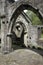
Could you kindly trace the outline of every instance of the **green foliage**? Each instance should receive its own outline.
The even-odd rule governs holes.
[[[42,23],[37,15],[33,12],[29,10],[25,13],[30,17],[31,21],[32,19],[32,24],[35,25],[41,25]]]
[[[43,38],[43,34],[41,34],[41,38]]]
[[[43,27],[41,30],[41,38],[43,38]]]

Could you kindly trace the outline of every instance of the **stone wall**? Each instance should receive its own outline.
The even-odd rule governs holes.
[[[24,33],[27,33],[25,34],[24,35],[24,43],[26,46],[27,48],[30,44],[30,46],[34,45],[33,46],[39,45],[37,44],[38,38],[38,32],[37,27],[30,24],[31,23],[28,24],[26,20],[23,16],[24,15],[19,15],[16,21],[16,22],[20,21],[25,25],[25,29]],[[13,30],[14,30],[14,29],[13,28]]]
[[[2,41],[3,39],[2,44],[2,51],[3,49],[6,53],[6,50],[9,51],[8,48],[10,49],[12,48],[8,46],[10,46],[10,41],[8,41],[7,40],[8,26],[10,20],[12,16],[12,14],[13,14],[15,9],[24,2],[26,2],[30,4],[31,6],[36,7],[43,13],[43,1],[41,0],[21,0],[17,2],[13,2],[15,3],[12,2],[12,3],[8,1],[6,0],[0,0],[0,11],[1,23],[1,29]],[[37,42],[35,40],[36,38],[35,39],[37,32],[36,33],[35,29],[32,29],[32,32],[34,30],[35,31],[31,33],[32,35],[32,39],[33,37],[35,38],[30,41],[34,42]],[[27,41],[27,35],[30,35],[27,33],[25,38],[26,38],[25,42],[26,40],[26,45],[27,43],[26,39]],[[27,26],[27,30],[28,32],[28,28]],[[29,31],[31,30],[30,28]],[[23,20],[24,20],[24,19],[23,18]],[[4,22],[4,23],[3,24],[3,22]],[[8,22],[8,23],[7,24],[7,22]],[[27,25],[28,27],[28,24]],[[3,25],[4,25],[4,26],[3,27]],[[35,35],[34,36],[34,34],[35,34]],[[31,40],[31,37],[30,38]],[[9,40],[9,37],[8,39]],[[10,40],[11,40],[11,39],[10,38]],[[9,42],[9,43],[8,44],[8,42]],[[34,40],[34,41],[33,41],[33,40]]]
[[[19,2],[20,5],[21,1],[23,2],[24,1],[24,2],[29,2],[29,4],[31,4],[32,6],[37,7],[43,13],[43,0],[19,0],[20,2]],[[17,5],[18,3],[17,1],[16,3],[14,2],[14,3],[9,2],[9,0],[8,1],[6,1],[7,2],[7,6],[5,6],[5,0],[0,0],[0,14],[4,14],[4,9],[5,7],[8,7],[8,9],[7,10],[10,10],[10,8],[12,8],[14,6],[13,4],[15,3]],[[10,3],[9,5],[8,3]],[[4,3],[3,2],[4,2]],[[11,5],[12,5],[12,6]],[[10,6],[10,7],[9,6]],[[17,7],[17,6],[16,7]]]

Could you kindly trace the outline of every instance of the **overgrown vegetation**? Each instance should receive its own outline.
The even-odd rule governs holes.
[[[29,10],[25,13],[29,16],[29,17],[31,20],[33,25],[42,25],[42,23],[38,17],[35,13]]]
[[[32,25],[42,25],[42,23],[37,15],[33,12],[29,10],[28,10],[25,12],[30,19],[31,19],[32,23]],[[43,29],[42,27],[41,34],[41,38],[43,38]]]
[[[41,30],[41,38],[43,38],[43,27]]]

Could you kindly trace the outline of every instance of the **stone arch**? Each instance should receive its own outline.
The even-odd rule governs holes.
[[[26,9],[29,10],[33,11],[40,19],[43,25],[43,18],[39,10],[35,8],[28,4],[24,3],[25,4],[21,4],[18,8],[17,6],[16,10],[14,10],[14,12],[10,20],[9,27],[9,32],[8,30],[9,36],[11,32],[12,34],[12,30],[14,26],[15,22],[17,18],[22,12],[22,11]],[[9,43],[11,40],[10,38]],[[29,22],[28,21],[28,23],[29,23]],[[10,47],[11,49],[11,46]]]
[[[17,21],[16,23],[15,21],[14,27],[12,33],[13,34],[12,39],[12,49],[14,45],[14,44],[21,45],[21,46],[25,46],[24,41],[24,37],[27,33],[27,28],[25,24],[21,21]],[[19,35],[18,33],[17,35],[18,31],[16,33],[16,29],[19,29],[17,28],[21,29],[19,32]],[[19,24],[19,25],[18,26],[18,24]],[[20,26],[20,27],[19,28],[19,26]],[[21,28],[21,27],[22,27],[23,28]],[[20,31],[21,31],[21,32],[20,33]],[[16,42],[16,40],[17,40],[17,41]]]
[[[9,27],[10,33],[12,31],[14,24],[17,18],[21,13],[22,11],[26,9],[29,10],[33,11],[40,19],[43,24],[43,19],[42,15],[38,9],[33,7],[30,5],[26,3],[25,3],[23,4],[22,4],[18,7],[17,7],[10,20]],[[17,13],[17,17],[16,15]]]

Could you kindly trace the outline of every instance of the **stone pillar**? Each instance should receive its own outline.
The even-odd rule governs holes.
[[[4,53],[9,53],[11,50],[11,46],[12,42],[11,35],[12,37],[11,33],[8,33],[8,24],[5,17],[2,16],[1,19],[1,52]]]
[[[7,36],[7,27],[6,18],[7,17],[3,16],[1,18],[1,51],[5,53],[6,51],[7,53],[7,39],[6,34]]]
[[[8,52],[12,51],[12,37],[11,39],[12,35],[13,34],[9,33],[7,35],[7,50]]]
[[[9,29],[8,27],[7,38],[7,50],[8,52],[12,51],[12,35],[11,31],[12,23]],[[8,23],[8,25],[9,25],[9,24]]]

